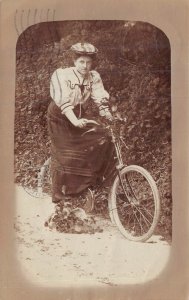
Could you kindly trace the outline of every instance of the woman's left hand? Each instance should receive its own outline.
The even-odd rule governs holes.
[[[112,112],[107,111],[109,112],[106,112],[105,117],[107,120],[112,121],[113,121],[113,117],[111,113]]]

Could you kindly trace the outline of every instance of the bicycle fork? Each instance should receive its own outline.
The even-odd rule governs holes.
[[[138,205],[138,200],[133,190],[127,177],[125,178],[126,182],[127,187],[125,185],[125,184],[121,175],[121,171],[125,166],[123,162],[123,161],[122,157],[119,143],[116,139],[113,133],[113,131],[111,128],[112,141],[114,144],[116,152],[117,160],[118,158],[118,163],[116,167],[116,168],[118,172],[118,176],[123,190],[127,200],[128,200],[129,203],[135,206],[137,203]],[[128,186],[130,191],[132,195],[130,196],[128,195],[127,188]],[[133,198],[134,196],[134,200],[133,202]]]

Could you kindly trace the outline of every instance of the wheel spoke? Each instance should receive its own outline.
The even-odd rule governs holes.
[[[139,212],[142,216],[144,220],[146,220],[151,226],[151,223],[150,222],[140,210],[140,208],[139,210],[137,206],[138,213]]]
[[[131,214],[129,214],[128,225],[130,224],[131,216]]]
[[[140,215],[140,224],[141,222],[141,213]],[[145,231],[143,230],[142,231],[141,233],[145,233]],[[143,228],[142,226],[142,230]]]
[[[141,229],[141,234],[142,232],[142,228],[141,223],[138,219],[136,212],[134,212],[135,215]]]
[[[147,208],[141,207],[139,208],[141,209],[146,212],[146,213],[152,217],[153,220],[153,215],[148,211],[150,210],[145,209]]]

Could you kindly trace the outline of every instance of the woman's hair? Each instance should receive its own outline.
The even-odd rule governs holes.
[[[71,56],[72,56],[72,60],[74,61],[83,56],[86,56],[91,58],[93,62],[96,60],[96,54],[91,54],[93,55],[87,54],[83,54],[75,53],[73,52]]]

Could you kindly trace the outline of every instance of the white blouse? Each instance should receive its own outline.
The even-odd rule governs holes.
[[[96,103],[99,108],[100,115],[105,115],[108,110],[107,101],[109,98],[109,94],[104,88],[101,78],[98,72],[93,70],[91,71],[84,77],[79,73],[75,67],[71,67],[64,69],[60,68],[56,70],[53,74],[51,78],[50,85],[50,93],[51,97],[60,108],[63,114],[69,110],[74,108],[78,104],[82,104],[86,102],[89,97]]]

